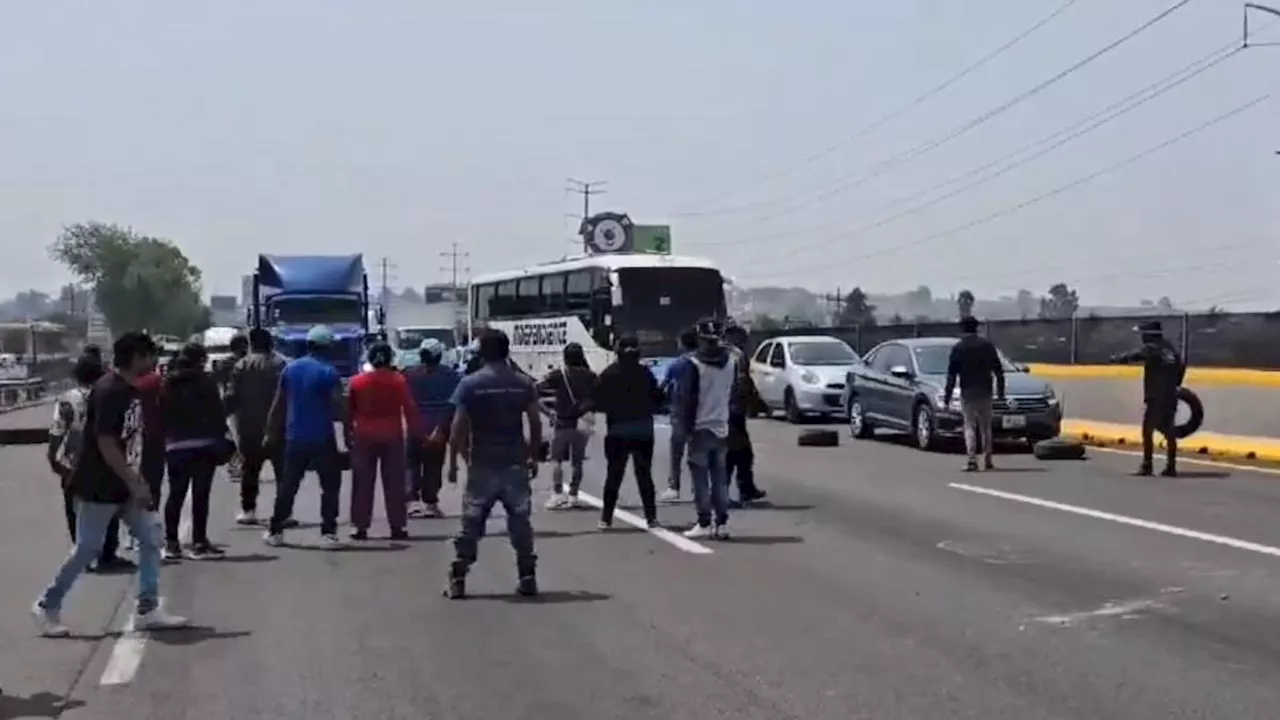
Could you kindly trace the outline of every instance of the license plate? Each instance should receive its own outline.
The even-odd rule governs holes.
[[[1022,429],[1026,427],[1026,417],[1021,415],[1001,416],[1001,425],[1003,429]]]

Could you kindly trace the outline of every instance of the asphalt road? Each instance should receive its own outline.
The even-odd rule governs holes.
[[[236,486],[222,479],[216,487],[213,538],[228,545],[227,561],[167,567],[162,578],[170,609],[190,616],[200,627],[142,639],[119,636],[130,595],[130,577],[86,577],[71,596],[65,620],[84,635],[67,641],[35,638],[25,611],[66,549],[56,489],[34,448],[0,447],[0,515],[11,539],[1,549],[0,718],[279,720],[554,718],[929,719],[1276,718],[1274,679],[1280,671],[1280,476],[1221,467],[1174,480],[1128,477],[1133,457],[1098,452],[1087,462],[1042,464],[1023,454],[1000,457],[1001,472],[965,474],[957,456],[921,453],[888,441],[847,441],[837,449],[797,449],[794,428],[775,420],[754,423],[760,480],[774,504],[735,513],[733,542],[693,544],[627,528],[599,534],[593,512],[536,513],[543,597],[530,602],[511,597],[515,568],[498,519],[470,582],[475,599],[456,602],[439,597],[456,519],[413,521],[413,542],[372,541],[362,551],[314,552],[315,529],[295,531],[293,548],[265,548],[257,531],[234,528]],[[678,530],[693,519],[689,505],[664,507],[662,521]],[[317,517],[318,495],[312,483],[301,495],[298,518]],[[601,467],[592,457],[586,489],[599,496]],[[457,515],[458,493],[446,491],[444,507]],[[549,484],[546,472],[537,482],[541,500]],[[636,504],[629,482],[623,504]]]

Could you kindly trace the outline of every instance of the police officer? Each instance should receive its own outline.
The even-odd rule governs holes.
[[[1111,362],[1125,364],[1142,362],[1144,366],[1143,384],[1144,408],[1142,426],[1143,458],[1137,475],[1148,476],[1153,473],[1154,434],[1159,431],[1166,439],[1166,464],[1161,476],[1172,477],[1177,476],[1176,465],[1177,442],[1175,420],[1178,401],[1177,392],[1184,379],[1186,367],[1176,348],[1164,337],[1160,321],[1148,321],[1135,328],[1140,334],[1142,346],[1134,351],[1113,356]]]
[[[518,582],[517,593],[529,597],[538,593],[533,529],[531,524],[532,500],[531,482],[542,442],[540,412],[537,393],[532,380],[511,368],[509,338],[502,331],[488,330],[481,336],[478,351],[485,366],[462,379],[452,399],[455,409],[449,443],[468,465],[462,508],[461,528],[454,541],[456,557],[451,566],[445,595],[451,598],[466,597],[465,577],[477,557],[478,546],[493,506],[501,501],[507,516],[508,537],[517,557]],[[528,424],[528,438],[523,427]]]

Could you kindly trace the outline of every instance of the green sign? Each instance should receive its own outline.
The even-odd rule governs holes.
[[[636,224],[631,227],[634,251],[659,254],[669,254],[671,250],[671,236],[670,227],[665,225],[642,225]]]

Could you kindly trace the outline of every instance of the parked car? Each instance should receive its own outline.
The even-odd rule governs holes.
[[[766,414],[781,409],[791,423],[799,423],[808,415],[836,417],[842,413],[846,377],[861,361],[855,351],[845,342],[835,337],[822,335],[799,335],[770,338],[760,345],[751,357],[750,374],[756,386]]]
[[[870,438],[877,428],[910,433],[919,449],[932,449],[940,438],[960,437],[964,434],[957,388],[949,404],[944,405],[942,395],[945,385],[951,350],[958,338],[933,337],[888,341],[877,346],[865,355],[863,363],[851,369],[846,377],[843,405],[851,436],[858,438]],[[993,419],[995,437],[1023,439],[1032,444],[1059,435],[1063,414],[1062,404],[1054,388],[1042,379],[1029,374],[1024,366],[1013,363],[1001,353],[1005,373],[1006,403],[996,403]]]

